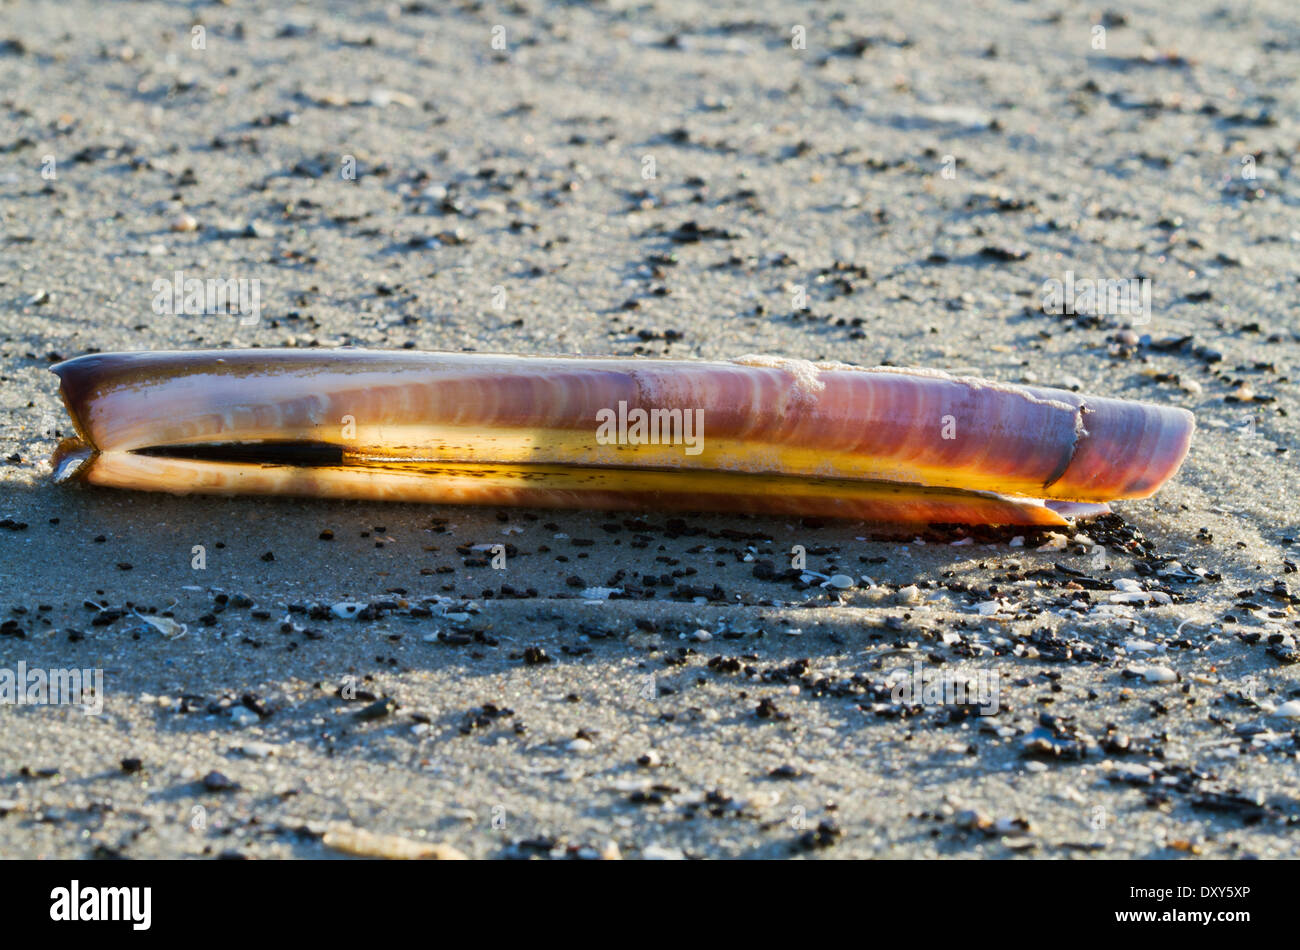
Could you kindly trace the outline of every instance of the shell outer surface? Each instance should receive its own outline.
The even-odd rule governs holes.
[[[1178,471],[1195,428],[1192,414],[1178,408],[1002,384],[926,370],[872,369],[752,356],[730,362],[542,357],[401,351],[256,349],[93,354],[54,366],[79,438],[61,446],[54,462],[63,475],[96,484],[179,492],[274,493],[447,502],[812,513],[869,520],[1060,524],[1060,515],[1040,500],[1090,504],[1149,495]]]

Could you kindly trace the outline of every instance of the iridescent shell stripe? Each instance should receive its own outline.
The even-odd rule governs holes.
[[[1035,500],[948,489],[847,480],[814,480],[777,476],[706,472],[685,473],[650,470],[440,463],[372,468],[242,465],[111,452],[98,457],[90,481],[106,487],[218,495],[268,494],[318,498],[345,498],[400,502],[489,505],[633,511],[709,511],[854,519],[879,524],[991,524],[1056,527],[1067,523],[1059,509]],[[1087,504],[1069,513],[1076,516],[1106,513],[1106,505]]]

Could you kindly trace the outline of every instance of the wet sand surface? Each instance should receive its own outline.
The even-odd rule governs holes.
[[[0,667],[103,669],[105,708],[0,706],[0,856],[330,857],[339,823],[486,857],[1276,857],[1293,855],[1300,812],[1295,479],[1300,193],[1294,174],[1300,30],[1292,4],[1143,4],[1094,12],[1016,3],[747,5],[742,13],[703,3],[450,5],[73,3],[0,8]],[[213,500],[52,485],[47,458],[69,427],[49,365],[93,350],[345,345],[499,352],[730,358],[747,353],[944,369],[1191,408],[1199,427],[1183,472],[1153,499],[1116,504],[1117,516],[1062,532],[952,531],[882,537],[857,524],[720,516],[483,509],[247,498]],[[1044,281],[1150,278],[1151,310],[1141,316],[1043,313]],[[158,313],[156,282],[184,277],[260,281],[260,315]],[[890,687],[915,671],[968,675],[997,709],[896,700]],[[504,570],[475,545],[509,545]]]

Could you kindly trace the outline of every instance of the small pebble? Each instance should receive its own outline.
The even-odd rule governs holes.
[[[396,701],[390,698],[381,698],[354,713],[355,718],[362,721],[370,721],[384,718],[391,714],[397,707]]]
[[[1166,666],[1131,666],[1124,669],[1124,674],[1131,677],[1144,679],[1147,683],[1165,683],[1176,682],[1178,678],[1177,673],[1172,669]]]
[[[1300,700],[1290,700],[1277,707],[1273,714],[1278,717],[1290,719],[1300,719]]]
[[[248,758],[259,759],[267,758],[275,754],[277,747],[271,743],[261,742],[246,742],[232,748],[234,752]]]
[[[202,782],[205,788],[209,791],[231,791],[239,788],[238,784],[220,772],[215,770],[209,772],[203,777]]]
[[[235,726],[242,728],[255,724],[261,719],[253,710],[241,705],[234,707],[230,710],[230,717]]]

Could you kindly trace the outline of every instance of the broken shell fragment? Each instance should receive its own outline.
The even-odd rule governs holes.
[[[1183,409],[1002,384],[926,370],[878,369],[752,356],[729,362],[564,358],[349,350],[253,350],[94,354],[55,365],[78,436],[61,444],[54,457],[55,480],[176,493],[275,494],[402,501],[638,510],[708,510],[850,518],[874,522],[1051,525],[1108,511],[1109,500],[1147,497],[1176,472],[1188,449],[1195,421]]]

